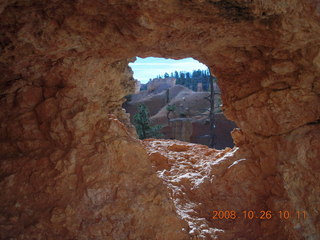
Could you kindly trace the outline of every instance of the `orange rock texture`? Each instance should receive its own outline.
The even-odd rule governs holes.
[[[0,2],[0,162],[0,239],[9,239],[220,239],[320,239],[320,161],[320,36],[320,2],[316,0],[158,0],[121,0],[56,1],[40,0],[5,0]],[[126,94],[134,91],[134,83],[128,63],[135,57],[157,56],[176,58],[193,57],[208,65],[219,80],[225,115],[240,127],[233,135],[238,148],[219,152],[192,145],[193,153],[186,144],[167,142],[151,142],[145,147],[136,139],[121,105]],[[303,221],[292,216],[286,220],[256,221],[210,221],[210,210],[238,210],[305,211],[307,216]],[[158,160],[148,161],[146,149],[157,149]],[[169,176],[159,176],[160,169],[165,169]],[[167,156],[163,153],[166,147],[169,151]],[[157,163],[154,170],[151,162]]]
[[[270,211],[266,200],[271,193],[270,179],[264,177],[259,165],[255,159],[250,158],[250,153],[238,148],[221,150],[210,149],[206,146],[182,142],[175,140],[145,140],[144,142],[149,154],[149,159],[160,177],[170,190],[177,212],[183,220],[187,222],[189,226],[188,230],[192,239],[288,239],[283,229],[278,213],[274,212],[266,219],[265,212]],[[255,216],[247,215],[244,211],[254,211]],[[235,216],[230,216],[231,211],[235,212]],[[278,178],[275,183],[282,180]]]

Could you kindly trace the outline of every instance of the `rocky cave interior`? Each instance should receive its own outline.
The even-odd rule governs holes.
[[[320,103],[320,3],[316,0],[301,1],[295,0],[183,0],[135,1],[130,0],[52,1],[34,0],[24,1],[9,0],[0,2],[0,123],[1,194],[0,199],[0,239],[144,239],[174,240],[183,239],[320,239],[320,233],[320,141],[319,137]],[[225,115],[241,128],[233,133],[236,148],[217,151],[201,146],[170,140],[137,140],[122,106],[125,95],[133,91],[134,83],[128,64],[134,56],[157,56],[169,58],[180,58],[191,56],[209,66],[219,80]],[[254,210],[289,211],[293,214],[287,219],[281,219],[275,214],[270,220],[258,219],[212,220],[212,210]],[[306,211],[306,218],[296,218],[295,211]]]

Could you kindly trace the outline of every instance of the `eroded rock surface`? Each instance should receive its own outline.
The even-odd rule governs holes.
[[[72,149],[64,151],[58,148],[52,148],[48,150],[48,157],[33,155],[32,159],[21,156],[2,161],[1,202],[1,239],[144,239],[148,239],[151,235],[156,239],[186,239],[186,235],[182,230],[186,225],[177,217],[172,203],[168,198],[161,181],[154,174],[147,159],[145,151],[138,140],[134,139],[120,122],[112,115],[108,115],[96,125],[97,136],[100,136],[100,141],[95,141],[93,145],[79,143]],[[160,220],[154,216],[162,216]],[[15,210],[9,213],[9,209]]]
[[[266,200],[272,193],[272,187],[269,185],[271,181],[278,182],[280,179],[270,179],[264,178],[258,162],[254,159],[250,158],[250,151],[246,152],[239,148],[220,150],[211,149],[206,146],[182,142],[175,140],[145,140],[144,143],[147,148],[149,155],[149,159],[153,165],[159,176],[169,188],[177,211],[181,218],[188,222],[190,236],[196,239],[289,239],[280,223],[279,213],[273,212],[271,219],[265,219],[264,212],[270,211]],[[243,211],[255,211],[255,216],[253,219],[249,218]],[[231,218],[228,214],[233,211],[236,212],[236,216]],[[218,216],[214,211],[220,212]]]
[[[230,196],[241,196],[245,205],[251,204],[273,210],[307,211],[308,219],[302,223],[293,218],[277,223],[272,227],[257,222],[257,232],[246,232],[248,222],[233,222],[215,228],[227,230],[224,234],[244,239],[255,236],[267,239],[310,239],[320,239],[319,153],[320,85],[320,3],[316,0],[244,0],[134,1],[130,0],[84,1],[9,0],[0,2],[0,150],[1,168],[0,223],[2,239],[186,239],[186,222],[181,222],[163,185],[151,168],[144,149],[124,128],[124,123],[130,129],[126,115],[121,108],[124,96],[133,91],[134,85],[128,63],[135,56],[158,56],[176,58],[193,57],[208,65],[218,78],[226,116],[242,129],[233,135],[240,152],[245,152],[247,161],[243,161],[231,168],[221,179],[235,181],[234,175],[248,176],[246,164],[254,166],[251,178],[235,183],[247,196],[241,195],[241,191],[230,189]],[[196,201],[208,203],[206,192],[197,192]],[[267,190],[262,193],[255,190],[252,184],[255,180],[259,186],[264,182]],[[229,189],[221,188],[214,196],[219,203],[219,195],[225,196]],[[215,171],[221,171],[234,160],[240,160],[236,156]],[[208,227],[200,228],[197,233],[215,226],[206,223]],[[201,217],[209,213],[205,212],[193,213]],[[114,114],[122,123],[107,114]],[[232,208],[227,200],[224,207]]]

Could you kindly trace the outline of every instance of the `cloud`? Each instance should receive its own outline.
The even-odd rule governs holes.
[[[178,71],[191,72],[194,70],[206,70],[207,66],[191,58],[184,59],[178,60],[158,58],[147,58],[143,59],[139,58],[136,62],[128,64],[132,69],[134,73],[134,78],[144,83],[146,83],[150,78],[153,79],[159,75],[163,76],[166,72],[170,74],[171,72]]]

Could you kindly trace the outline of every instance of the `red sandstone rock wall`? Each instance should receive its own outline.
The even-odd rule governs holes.
[[[196,239],[212,239],[216,238],[220,240],[239,239],[289,239],[279,217],[279,213],[273,212],[269,220],[264,219],[263,214],[270,210],[267,201],[261,201],[275,192],[269,184],[270,179],[265,179],[258,164],[249,151],[237,148],[220,150],[211,149],[206,146],[182,142],[175,140],[157,140],[151,139],[143,141],[149,153],[149,159],[157,172],[159,178],[163,179],[169,189],[178,213],[182,219],[188,223],[190,236]],[[242,211],[255,211],[254,217],[249,216]],[[234,216],[228,215],[232,211],[236,212]],[[221,212],[216,215],[214,211]]]
[[[237,127],[234,122],[230,121],[231,120],[226,119],[224,115],[220,113],[215,115],[215,130],[214,134],[215,140],[215,148],[218,149],[223,149],[227,147],[233,147],[234,145],[231,133],[235,127],[236,129]],[[209,123],[205,123],[204,121],[200,121],[198,122],[193,122],[192,127],[192,135],[190,138],[190,142],[195,143],[201,144],[209,146],[210,141],[210,137],[209,135],[210,131],[210,127]]]
[[[242,130],[233,134],[240,152],[235,159],[248,159],[248,167],[241,164],[229,170],[223,163],[212,168],[217,182],[222,181],[219,190],[213,187],[211,201],[205,191],[194,192],[194,198],[211,208],[228,194],[228,199],[222,207],[244,206],[257,209],[286,210],[306,210],[308,218],[303,222],[291,217],[288,221],[258,223],[256,230],[243,223],[230,228],[228,224],[215,227],[226,231],[212,232],[210,238],[232,239],[234,235],[241,239],[300,239],[320,239],[319,173],[320,57],[320,3],[316,0],[260,0],[248,1],[244,0],[136,1],[127,0],[121,1],[45,1],[41,0],[21,1],[0,1],[0,162],[1,166],[0,225],[1,239],[186,239],[194,234],[180,218],[176,207],[170,199],[166,189],[151,168],[144,149],[110,113],[125,123],[127,118],[120,107],[126,94],[134,89],[127,63],[133,57],[159,56],[176,58],[193,57],[208,65],[218,78],[226,116],[235,122]],[[203,216],[201,208],[195,207],[195,216]],[[225,181],[235,182],[236,189],[229,188]],[[184,203],[183,193],[175,198]],[[248,180],[242,176],[252,176]]]
[[[156,78],[151,81],[150,80],[147,84],[147,90],[150,92],[160,92],[175,86],[176,84],[176,79],[171,77],[167,78]]]

